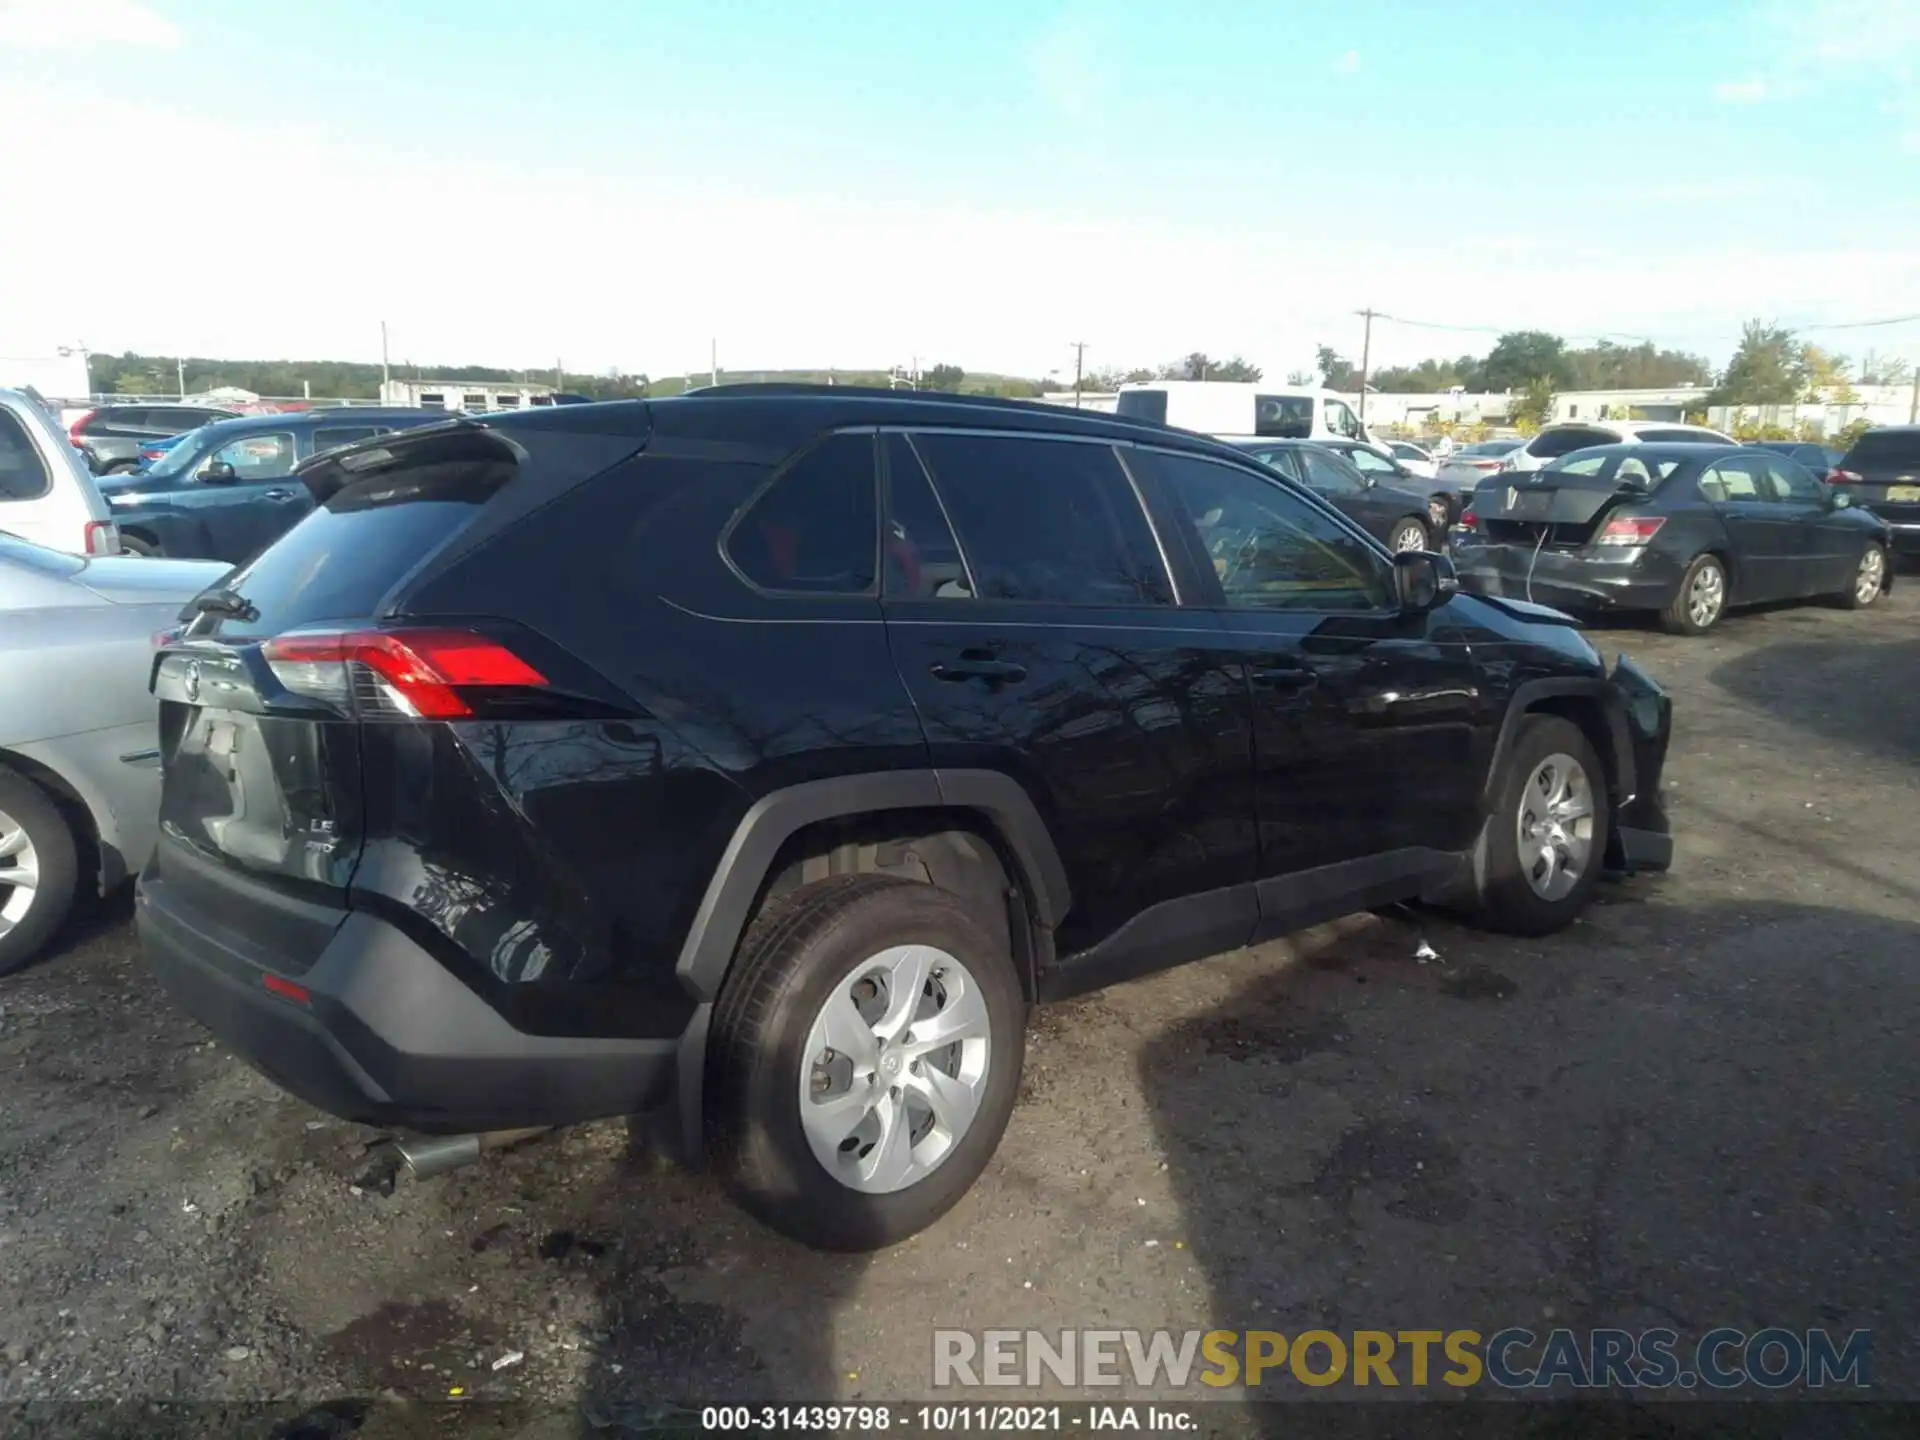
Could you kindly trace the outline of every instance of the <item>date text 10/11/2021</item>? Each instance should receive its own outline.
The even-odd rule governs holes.
[[[708,1406],[701,1410],[701,1429],[706,1433],[782,1433],[810,1431],[845,1434],[927,1433],[931,1434],[980,1433],[1147,1431],[1163,1433],[1198,1433],[1202,1426],[1197,1406],[1142,1403],[1050,1405],[997,1404]]]

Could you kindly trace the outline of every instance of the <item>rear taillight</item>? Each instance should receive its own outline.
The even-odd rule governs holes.
[[[1824,483],[1831,485],[1850,484],[1861,484],[1863,478],[1859,473],[1837,468],[1830,471],[1823,477]]]
[[[141,459],[149,461],[157,460],[167,452],[157,448],[142,448],[139,453]]]
[[[82,554],[103,556],[119,554],[122,548],[116,522],[89,521],[85,524]]]
[[[1606,546],[1637,546],[1647,544],[1665,524],[1665,517],[1637,516],[1623,516],[1611,519],[1595,538],[1594,544]]]
[[[474,716],[476,692],[546,687],[546,677],[499,642],[467,630],[293,632],[267,641],[261,653],[281,684],[293,692],[326,702],[361,718],[407,718],[454,719]]]
[[[155,632],[151,638],[151,648],[157,652],[179,642],[184,632],[183,627],[176,626]]]
[[[90,409],[77,416],[71,423],[68,430],[70,442],[75,448],[83,448],[83,428],[87,422],[91,420],[98,411]]]
[[[1468,462],[1474,469],[1486,471],[1495,471],[1502,468],[1502,462],[1496,459],[1476,459]]]
[[[1476,530],[1479,522],[1477,516],[1473,509],[1469,507],[1463,510],[1459,516],[1457,523],[1460,527],[1470,530]]]

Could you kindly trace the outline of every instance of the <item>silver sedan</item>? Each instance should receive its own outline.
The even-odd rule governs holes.
[[[172,625],[187,602],[229,572],[225,563],[114,557],[90,559],[58,552],[0,533],[0,975],[20,967],[44,946],[63,922],[82,884],[105,893],[143,865],[155,841],[159,795],[156,705],[148,690],[153,634]]]

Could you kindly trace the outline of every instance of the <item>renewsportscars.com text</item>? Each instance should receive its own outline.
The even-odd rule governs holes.
[[[1379,1387],[1494,1386],[1506,1389],[1694,1389],[1870,1388],[1871,1331],[1857,1330],[1838,1336],[1824,1329],[1714,1329],[1690,1340],[1669,1329],[1532,1330],[1512,1326],[1489,1333],[1468,1329],[1250,1331],[1031,1330],[935,1331],[932,1376],[934,1388],[1123,1386],[1151,1389],[1280,1385]]]

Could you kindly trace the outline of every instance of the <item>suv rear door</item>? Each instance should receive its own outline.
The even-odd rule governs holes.
[[[1840,463],[1841,480],[1850,487],[1856,503],[1862,504],[1903,532],[1904,550],[1920,546],[1920,426],[1896,426],[1867,431],[1856,440]]]
[[[1042,813],[1067,872],[1072,903],[1055,942],[1063,957],[1112,941],[1092,964],[1107,978],[1244,944],[1253,930],[1254,811],[1250,781],[1252,750],[1244,672],[1217,616],[1177,607],[1176,585],[1134,485],[1110,442],[1034,434],[927,431],[882,433],[888,549],[882,604],[896,664],[920,714],[934,767],[1002,770],[1021,781]],[[1152,905],[1201,896],[1157,934],[1115,933]]]

